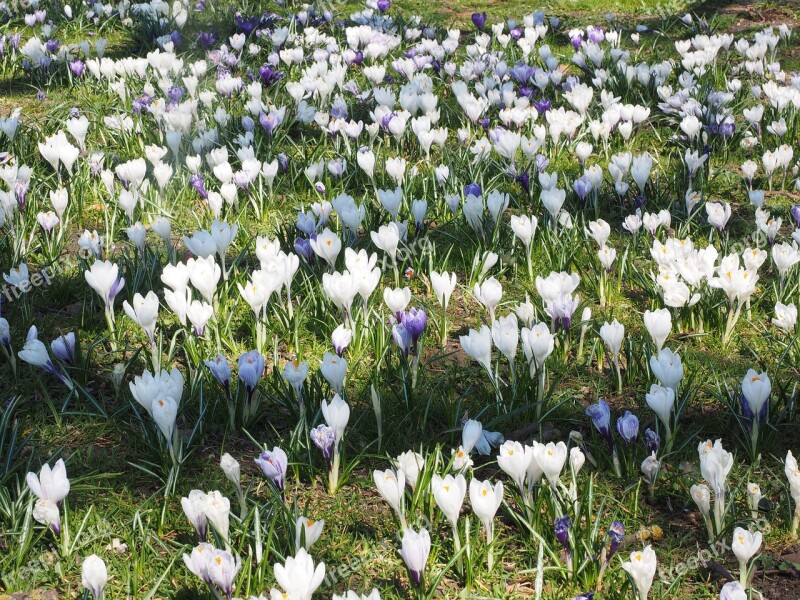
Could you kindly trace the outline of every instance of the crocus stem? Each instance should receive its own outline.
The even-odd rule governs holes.
[[[493,568],[494,559],[493,550],[493,525],[491,521],[490,521],[485,524],[486,537],[488,549],[487,563],[488,571],[491,572]]]
[[[616,371],[617,379],[617,393],[620,394],[622,393],[622,383],[621,370],[619,360],[616,356],[614,362]]]
[[[544,363],[538,368],[538,383],[537,396],[536,417],[537,423],[540,422],[543,402],[544,402],[544,394],[546,373]]]
[[[612,459],[614,471],[617,477],[622,477],[620,460],[615,446],[612,452]]]
[[[791,527],[790,534],[792,538],[797,537],[797,531],[800,524],[800,503],[797,503],[795,509]]]
[[[329,474],[329,492],[331,495],[335,494],[338,487],[338,478],[340,462],[340,455],[337,447],[334,452],[333,460],[331,466]]]
[[[457,570],[459,574],[463,574],[463,562],[462,558],[460,554],[461,550],[461,545],[460,538],[456,522],[453,524],[454,546],[455,551],[458,556],[457,561]]]
[[[237,493],[239,501],[240,507],[240,517],[243,522],[246,518],[247,512],[247,506],[244,493],[241,487],[237,486]]]
[[[739,582],[743,589],[747,589],[748,575],[747,562],[739,560],[740,575]]]

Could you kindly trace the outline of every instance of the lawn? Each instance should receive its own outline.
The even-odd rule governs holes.
[[[0,598],[368,598],[717,598],[800,599],[800,473],[788,452],[800,452],[800,329],[796,324],[800,292],[800,85],[796,3],[667,1],[428,3],[418,1],[326,4],[188,2],[73,6],[44,0],[0,6],[0,264],[6,284],[0,292],[0,371],[7,388],[0,405]]]

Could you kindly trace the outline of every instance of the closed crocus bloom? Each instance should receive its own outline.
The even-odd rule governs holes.
[[[335,443],[338,445],[342,438],[345,428],[349,422],[350,412],[349,405],[337,393],[329,403],[323,399],[321,410],[327,425],[334,430],[335,438]]]
[[[512,215],[510,219],[510,225],[515,235],[520,241],[526,249],[529,249],[538,225],[538,220],[535,216],[531,217],[526,215]]]
[[[517,485],[521,491],[524,489],[524,484],[528,468],[533,458],[533,448],[525,446],[516,441],[508,440],[500,446],[497,461],[499,466]]]
[[[490,277],[481,284],[476,284],[473,290],[474,295],[478,301],[486,307],[490,314],[491,323],[495,321],[494,313],[501,300],[503,293],[502,286],[496,278]]]
[[[303,387],[309,372],[309,365],[306,361],[300,362],[295,360],[293,361],[287,361],[281,374],[284,380],[286,380],[292,387],[298,396],[302,395]]]
[[[166,396],[160,396],[154,400],[151,406],[152,414],[153,419],[167,442],[168,447],[172,446],[174,432],[178,409],[178,404],[172,397]]]
[[[622,417],[618,418],[616,423],[617,431],[625,442],[630,444],[636,442],[638,438],[639,428],[639,421],[637,417],[627,409],[625,413]]]
[[[481,423],[476,420],[470,419],[463,423],[462,436],[462,449],[469,454],[481,440],[483,433],[483,428]]]
[[[402,469],[398,469],[397,472],[389,469],[383,471],[377,470],[373,471],[373,479],[377,489],[382,497],[398,515],[401,523],[404,523],[404,512],[403,505],[405,494],[405,475]]]
[[[768,401],[771,390],[771,382],[766,372],[758,374],[754,369],[749,369],[741,383],[742,401],[742,407],[744,416],[759,423],[766,418],[768,407]]]
[[[619,354],[624,337],[625,331],[624,326],[615,319],[611,324],[607,322],[600,328],[599,335],[606,345],[613,357],[615,363],[619,362]]]
[[[286,597],[301,600],[311,600],[313,594],[322,583],[325,575],[325,565],[321,562],[315,566],[311,557],[304,548],[300,548],[295,557],[288,557],[283,565],[279,564],[274,564],[274,573],[276,581],[283,590]]]
[[[667,388],[656,384],[652,384],[649,393],[646,394],[646,401],[648,405],[656,414],[663,424],[667,431],[667,439],[671,436],[671,417],[675,400],[675,394],[673,388]]]
[[[491,331],[487,326],[483,325],[479,331],[470,329],[467,336],[459,336],[460,343],[464,351],[471,357],[478,362],[491,373],[491,358],[492,338]]]
[[[534,456],[544,474],[547,478],[553,488],[556,490],[560,475],[566,461],[568,455],[566,444],[563,442],[554,443],[550,442],[547,444],[540,444],[534,447]]]
[[[183,561],[189,571],[195,574],[204,582],[208,584],[211,583],[208,572],[209,564],[215,549],[211,544],[205,543],[199,543],[192,551],[191,555],[183,554]]]
[[[234,557],[230,552],[223,550],[213,550],[208,565],[207,573],[210,582],[218,587],[229,600],[232,596],[234,585],[234,581],[241,567],[241,562],[238,556]]]
[[[325,353],[323,357],[323,361],[320,367],[320,371],[333,390],[338,394],[342,393],[344,386],[344,382],[347,370],[347,362],[344,358],[332,353]]]
[[[241,487],[240,474],[240,463],[228,453],[222,455],[220,462],[220,466],[226,478],[234,484],[237,488]]]
[[[451,273],[446,272],[438,273],[434,271],[430,275],[431,284],[435,295],[442,307],[446,310],[457,283],[457,276],[455,272]]]
[[[552,353],[554,349],[554,337],[545,323],[539,323],[530,328],[523,328],[521,334],[523,349],[530,366],[531,377],[536,369],[542,367],[545,361]]]
[[[320,538],[324,525],[325,521],[321,520],[315,521],[301,515],[296,519],[296,550],[303,548],[308,551],[315,542]]]
[[[795,536],[800,525],[800,472],[797,461],[789,449],[786,456],[784,466],[784,472],[788,481],[790,490],[790,494],[795,505],[793,518],[790,532],[792,536]]]
[[[634,582],[638,592],[639,600],[647,600],[656,570],[657,562],[655,551],[649,545],[643,549],[645,550],[633,552],[630,556],[630,560],[622,564],[622,568],[629,573]]]
[[[505,317],[501,317],[492,323],[492,338],[496,347],[507,359],[513,367],[519,339],[519,335],[518,322],[515,314],[511,313]]]
[[[672,318],[669,309],[660,309],[653,311],[647,310],[644,314],[644,324],[653,341],[656,346],[657,352],[661,351],[666,340],[671,332],[672,326]]]
[[[410,528],[405,529],[400,550],[400,554],[404,561],[409,572],[409,577],[415,586],[419,586],[422,582],[427,561],[430,553],[431,543],[430,536],[427,530],[422,528],[417,532]]]
[[[70,483],[67,477],[66,468],[63,459],[59,459],[51,470],[49,465],[45,463],[42,467],[38,476],[32,472],[27,473],[26,478],[26,482],[30,490],[37,498],[50,501],[55,504],[59,504],[69,494],[70,488]]]
[[[658,356],[652,356],[650,360],[650,366],[654,374],[661,384],[663,386],[677,392],[684,370],[680,356],[674,353],[668,348],[664,348],[658,352]]]
[[[412,451],[408,451],[399,455],[395,461],[397,467],[405,473],[406,481],[413,490],[416,486],[420,470],[424,467],[425,461],[424,457],[419,453]]]
[[[751,482],[747,484],[747,491],[748,505],[751,511],[754,520],[758,518],[759,504],[763,496],[759,484]]]
[[[641,471],[648,484],[652,486],[655,482],[660,467],[660,463],[656,457],[655,451],[644,460],[641,465]]]
[[[434,474],[431,483],[431,489],[437,504],[453,527],[455,527],[466,493],[467,484],[463,475],[459,474],[454,477],[452,475],[448,475],[443,478],[437,474]]]
[[[327,262],[331,268],[335,268],[335,263],[342,246],[341,241],[336,234],[326,227],[316,238],[312,238],[309,242],[313,251],[321,258]]]
[[[569,457],[570,467],[572,472],[576,477],[584,465],[586,460],[586,456],[578,446],[574,446],[570,450]]]
[[[542,204],[551,216],[554,221],[557,218],[566,199],[566,194],[565,190],[559,188],[543,189],[540,195],[540,197]]]
[[[404,312],[410,301],[411,297],[411,290],[407,287],[394,289],[388,288],[384,289],[383,297],[385,303],[389,309],[394,315],[398,315]]]
[[[101,298],[103,300],[107,310],[113,315],[113,305],[114,299],[119,292],[123,289],[125,282],[124,278],[118,277],[118,266],[110,261],[100,261],[98,260],[93,263],[91,268],[84,273],[86,281]]]
[[[788,272],[795,264],[800,263],[800,252],[797,243],[792,244],[784,243],[773,245],[771,252],[772,258],[779,273],[782,280]]]
[[[397,251],[401,236],[400,231],[397,224],[393,222],[379,228],[377,232],[374,231],[370,232],[371,239],[375,245],[389,255],[393,262],[396,262]]]
[[[152,344],[154,341],[155,328],[158,315],[159,303],[158,298],[153,291],[149,291],[145,297],[138,293],[134,294],[133,305],[126,301],[122,304],[126,314],[144,330]]]
[[[692,485],[690,489],[690,494],[692,498],[705,518],[708,518],[711,508],[711,496],[709,487],[705,484]]]
[[[189,276],[191,283],[208,303],[213,303],[213,297],[218,283],[221,276],[221,270],[214,260],[213,255],[206,258],[189,259],[186,264],[189,272]]]
[[[470,501],[474,512],[488,530],[502,502],[504,490],[502,482],[497,482],[493,487],[490,481],[479,481],[473,478],[470,483],[469,490]]]
[[[709,224],[715,227],[720,232],[724,229],[731,215],[731,209],[730,204],[721,202],[706,202],[705,207]]]
[[[342,357],[345,350],[352,340],[353,334],[351,330],[342,324],[337,327],[333,332],[331,336],[332,344],[337,355]]]
[[[181,504],[185,515],[195,529],[202,543],[206,540],[207,525],[208,521],[205,512],[205,507],[206,495],[202,490],[191,490],[188,497],[181,497]]]
[[[92,593],[94,600],[101,598],[108,579],[107,569],[104,561],[96,555],[92,554],[83,561],[81,571],[81,578],[83,586]]]

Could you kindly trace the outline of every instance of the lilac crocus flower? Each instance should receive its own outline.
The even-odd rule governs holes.
[[[569,555],[569,529],[571,525],[571,520],[569,516],[565,515],[566,516],[559,517],[555,519],[554,529],[556,538]]]
[[[476,13],[471,14],[471,19],[473,23],[478,30],[483,31],[487,20],[487,12]]]
[[[264,357],[255,349],[242,355],[238,360],[239,376],[240,381],[245,385],[249,396],[251,397],[264,371],[265,365]]]
[[[626,410],[624,415],[618,418],[616,423],[617,431],[625,442],[629,444],[637,443],[639,429],[639,420],[634,414],[627,410]]]
[[[230,366],[225,356],[219,353],[218,355],[208,360],[204,361],[204,363],[209,369],[215,378],[225,389],[227,394],[230,395],[230,387],[231,371]]]
[[[600,27],[592,26],[591,25],[586,28],[588,38],[591,43],[599,44],[604,41],[605,37],[604,33]]]
[[[303,257],[308,263],[313,262],[315,254],[310,244],[310,240],[302,237],[297,237],[294,243],[294,247],[295,253],[299,256]]]
[[[593,424],[601,436],[605,439],[609,446],[613,446],[613,440],[610,422],[610,408],[606,401],[602,398],[595,404],[593,404],[586,408],[585,412],[592,420]]]
[[[795,228],[800,228],[800,204],[795,204],[790,208],[790,213],[795,224]]]
[[[203,175],[198,173],[190,176],[189,180],[190,184],[198,193],[203,199],[208,199],[208,193],[206,189]]]
[[[335,433],[332,428],[324,424],[321,424],[310,430],[310,436],[315,445],[319,448],[325,460],[329,463],[331,462],[333,456],[335,444]]]
[[[278,161],[281,172],[286,172],[288,169],[288,164],[289,162],[288,157],[285,153],[281,152],[276,157]]]
[[[60,373],[51,360],[46,347],[38,338],[38,332],[36,326],[31,326],[28,333],[26,342],[18,355],[20,359],[32,365],[37,366],[57,377],[63,383],[71,387],[71,385],[65,377]]]
[[[551,109],[552,105],[551,101],[548,99],[543,97],[535,101],[533,104],[538,113],[542,114],[545,113]]]
[[[297,216],[297,229],[308,237],[316,231],[316,220],[312,212],[299,212]]]
[[[575,51],[579,50],[583,41],[583,33],[577,30],[574,34],[570,35],[570,41]]]
[[[404,356],[408,357],[412,344],[412,338],[407,328],[402,323],[397,323],[392,326],[392,338],[400,349]]]
[[[592,189],[592,185],[590,181],[587,176],[583,176],[573,182],[573,188],[581,201],[584,201]]]
[[[75,362],[76,356],[76,337],[74,332],[70,332],[54,339],[51,343],[51,349],[54,355],[61,361],[72,366]]]
[[[70,61],[69,66],[71,72],[74,76],[79,78],[83,74],[85,67],[85,63],[79,59],[74,60]]]
[[[389,0],[378,0],[377,5],[378,8],[381,13],[386,13],[389,9],[391,5],[391,1]]]
[[[271,451],[267,450],[262,451],[259,457],[254,460],[262,470],[265,476],[270,479],[279,491],[283,494],[285,487],[285,477],[288,465],[288,458],[285,452],[280,448],[276,446]]]

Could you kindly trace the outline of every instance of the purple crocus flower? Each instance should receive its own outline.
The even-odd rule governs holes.
[[[592,190],[592,185],[590,181],[587,176],[583,176],[574,181],[573,188],[576,193],[582,202]]]
[[[209,369],[215,378],[224,388],[229,396],[230,394],[230,388],[231,370],[228,361],[224,355],[218,353],[218,355],[208,360],[204,361],[204,363]]]
[[[20,212],[24,211],[28,191],[30,183],[30,181],[26,179],[17,179],[14,183],[14,190],[15,194],[18,204]]]
[[[571,525],[571,520],[569,516],[565,515],[564,516],[556,518],[554,523],[555,535],[556,538],[569,555],[569,529]]]
[[[84,71],[85,67],[84,62],[79,59],[74,60],[70,61],[69,66],[71,73],[76,77],[81,77]]]
[[[270,479],[279,491],[283,494],[285,487],[285,477],[288,465],[288,458],[285,452],[280,448],[276,446],[271,451],[265,450],[254,460],[261,468],[265,476]]]
[[[476,13],[471,14],[471,19],[473,23],[478,30],[483,31],[487,20],[487,12]]]
[[[49,39],[45,44],[46,49],[49,53],[54,54],[58,51],[59,47],[59,42],[55,39]]]
[[[795,204],[791,207],[790,212],[791,216],[794,221],[796,228],[800,228],[800,204]]]
[[[189,180],[190,184],[198,193],[203,199],[208,199],[208,193],[205,187],[204,182],[204,178],[202,174],[197,173],[192,175],[191,175]]]
[[[540,173],[546,170],[549,164],[549,159],[545,155],[540,153],[535,156],[534,164],[536,169],[538,173]]]
[[[570,41],[575,51],[579,50],[583,41],[583,36],[582,32],[577,32],[570,36]]]
[[[389,9],[391,5],[391,4],[390,0],[378,0],[377,5],[378,8],[381,13],[386,13]]]
[[[215,36],[213,32],[202,32],[198,37],[197,44],[204,50],[208,50],[216,44],[216,40]]]
[[[465,198],[470,195],[480,197],[482,193],[481,187],[478,183],[475,182],[465,185],[463,189],[463,194]]]
[[[613,446],[613,439],[610,424],[610,408],[606,401],[602,398],[595,404],[593,404],[586,408],[585,412],[592,420],[593,424],[601,436],[605,439],[609,446]]]
[[[552,105],[550,100],[546,98],[540,98],[533,103],[534,108],[541,114],[545,113],[551,109]]]
[[[395,342],[403,354],[403,355],[407,357],[410,351],[412,343],[412,338],[407,328],[401,323],[397,323],[392,326],[392,337]]]
[[[61,361],[72,366],[75,362],[76,356],[76,337],[74,332],[70,332],[54,339],[51,343],[51,349],[54,355]]]
[[[170,41],[174,46],[176,48],[180,47],[182,43],[182,37],[179,30],[173,30],[169,35]]]
[[[303,257],[307,262],[312,262],[315,255],[313,250],[310,244],[310,240],[302,237],[297,237],[294,243],[294,247],[295,253],[299,256]]]
[[[649,428],[647,428],[644,433],[643,442],[645,446],[646,450],[649,455],[655,452],[657,453],[660,447],[661,441],[660,437],[656,432]]]
[[[526,193],[530,193],[530,176],[527,172],[523,172],[516,176],[515,180],[518,182]]]
[[[520,61],[513,67],[509,71],[509,75],[519,83],[522,84],[526,84],[534,76],[535,68]]]
[[[606,563],[608,563],[623,543],[625,532],[625,528],[622,522],[618,521],[614,521],[611,525],[608,531],[608,536],[610,540],[609,552],[606,555]]]
[[[277,155],[278,164],[282,172],[286,172],[288,169],[288,156],[282,152]]]
[[[624,415],[618,418],[616,423],[617,431],[625,442],[629,444],[637,443],[639,429],[639,420],[634,414],[627,410],[626,410]]]
[[[332,428],[324,424],[321,424],[310,430],[310,436],[315,445],[319,448],[325,460],[330,463],[333,456],[335,444],[335,432]]]
[[[169,105],[175,105],[179,103],[184,93],[184,89],[179,86],[173,86],[167,91],[167,96]]]
[[[241,382],[245,385],[249,396],[251,397],[264,371],[265,365],[264,357],[255,349],[242,355],[238,360],[239,378]]]
[[[312,235],[316,230],[316,220],[312,212],[299,212],[297,218],[297,229],[307,236]]]
[[[427,316],[423,308],[411,308],[410,310],[401,314],[401,322],[411,337],[413,344],[416,345],[417,341],[424,331],[427,324]]]
[[[522,36],[523,33],[521,28],[519,27],[514,27],[509,32],[511,36],[514,40],[519,40]]]
[[[590,25],[586,28],[587,34],[589,41],[599,45],[605,38],[604,33],[600,27]]]
[[[264,86],[269,86],[280,80],[284,76],[281,71],[266,63],[259,68],[259,76]]]

